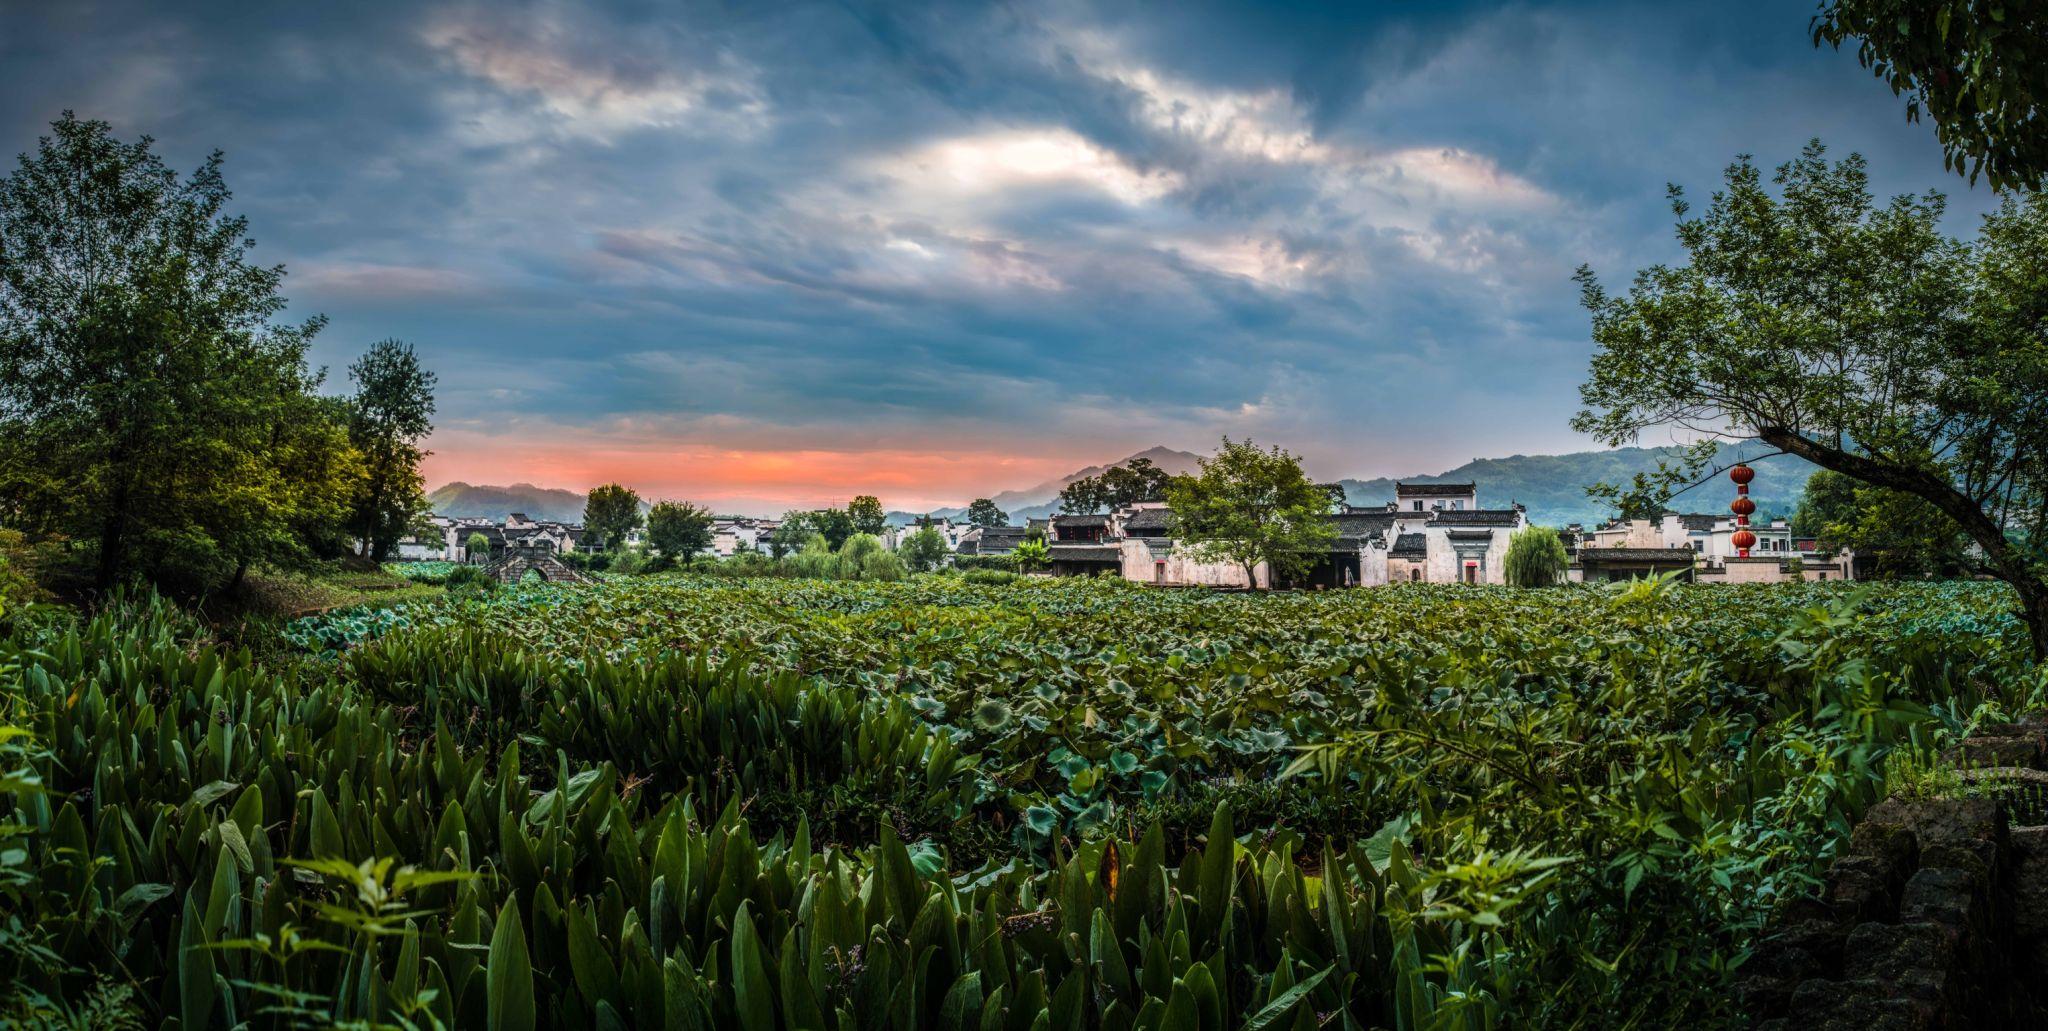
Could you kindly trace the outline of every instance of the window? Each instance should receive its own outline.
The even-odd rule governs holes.
[[[1423,511],[1423,502],[1419,500],[1413,501],[1413,510],[1418,512]]]

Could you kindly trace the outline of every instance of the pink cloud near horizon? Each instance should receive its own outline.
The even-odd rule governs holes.
[[[633,488],[648,500],[685,500],[720,511],[768,515],[790,508],[838,505],[859,494],[874,494],[891,510],[919,511],[962,505],[974,498],[1032,486],[1102,460],[1100,455],[1018,454],[976,449],[937,451],[903,447],[767,449],[729,448],[701,444],[612,441],[538,444],[446,430],[433,437],[423,471],[430,488],[453,481],[498,485],[521,483],[580,491],[601,483],[618,482]]]

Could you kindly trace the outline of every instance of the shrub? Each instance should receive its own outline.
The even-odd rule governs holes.
[[[464,564],[454,567],[446,573],[442,581],[443,586],[450,592],[473,592],[482,590],[486,591],[497,585],[482,566]]]

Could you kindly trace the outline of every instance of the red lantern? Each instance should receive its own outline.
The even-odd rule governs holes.
[[[1730,469],[1730,478],[1737,486],[1738,497],[1730,504],[1731,511],[1735,513],[1735,522],[1738,528],[1730,540],[1739,557],[1748,557],[1750,549],[1758,539],[1747,527],[1749,514],[1755,511],[1755,504],[1748,496],[1750,483],[1755,471],[1746,465],[1739,464]]]

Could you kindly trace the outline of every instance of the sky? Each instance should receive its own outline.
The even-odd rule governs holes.
[[[763,514],[871,493],[907,511],[955,504],[1160,445],[1207,453],[1223,434],[1289,447],[1318,478],[1435,473],[1475,458],[1593,448],[1567,426],[1592,347],[1571,275],[1582,263],[1619,285],[1643,265],[1677,259],[1666,183],[1704,201],[1736,154],[1776,166],[1813,138],[1867,156],[1880,195],[1938,189],[1950,195],[1950,231],[1967,235],[1992,198],[1942,170],[1934,135],[1848,54],[1811,46],[1809,2],[1515,4],[1031,3],[405,3],[283,4],[0,0],[0,152],[21,153],[62,110],[109,121],[124,139],[146,134],[181,169],[218,148],[260,261],[285,263],[291,314],[329,316],[313,352],[340,390],[351,358],[384,337],[408,340],[440,377],[427,480],[582,488],[616,479],[658,496]]]

